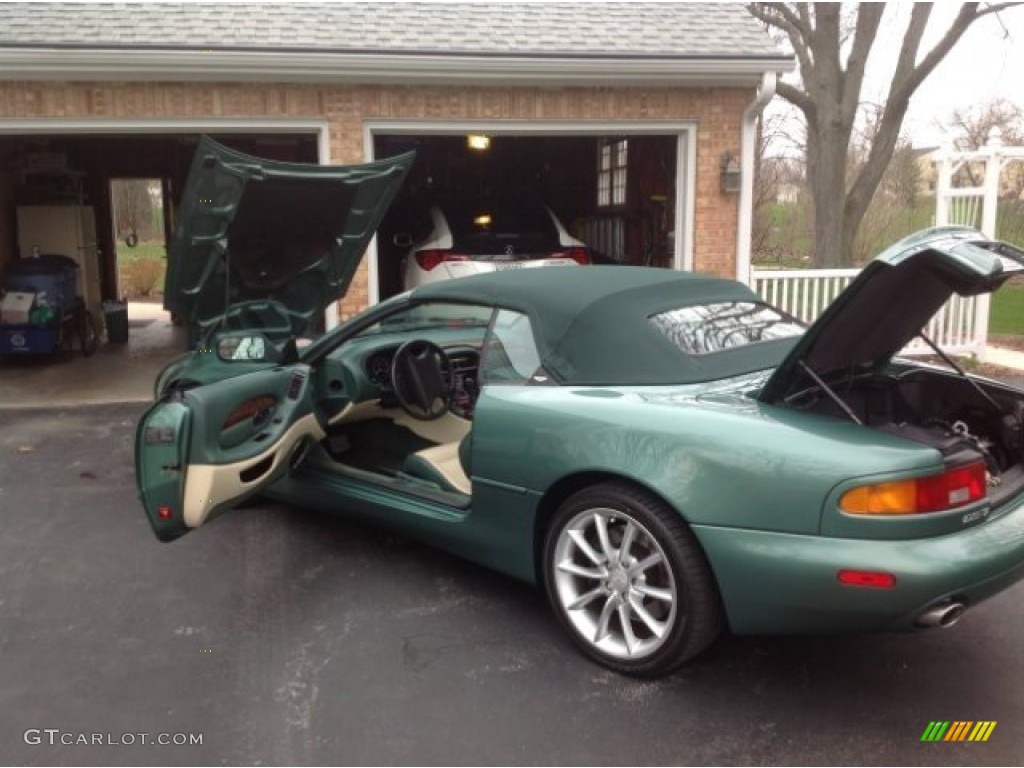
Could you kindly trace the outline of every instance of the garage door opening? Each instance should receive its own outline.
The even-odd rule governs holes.
[[[0,399],[16,402],[34,398],[49,402],[91,402],[144,398],[151,393],[154,377],[166,362],[186,349],[187,333],[173,324],[161,305],[166,244],[173,229],[175,209],[201,132],[175,133],[33,133],[0,135],[0,280],[14,261],[42,253],[62,254],[79,263],[77,288],[101,330],[101,344],[96,354],[87,358],[75,350],[0,358]],[[241,152],[280,160],[319,163],[319,134],[308,129],[301,133],[251,133],[206,131],[217,140]],[[104,302],[130,299],[127,343],[109,343],[104,328]],[[138,210],[118,212],[119,190],[135,188]]]
[[[383,299],[415,286],[437,259],[422,257],[422,250],[436,246],[439,234],[452,233],[449,242],[457,238],[458,220],[489,227],[493,210],[506,211],[512,221],[539,223],[529,229],[535,236],[541,228],[536,211],[547,207],[553,215],[555,228],[561,227],[570,238],[586,245],[592,263],[637,265],[670,268],[680,264],[673,235],[677,225],[681,135],[616,133],[579,135],[492,135],[483,130],[444,134],[373,133],[373,158],[383,158],[414,149],[418,156],[408,179],[378,231],[376,273],[378,298]],[[503,237],[524,236],[522,232],[505,232]]]

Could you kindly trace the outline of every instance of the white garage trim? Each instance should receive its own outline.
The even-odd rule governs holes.
[[[476,132],[494,136],[510,136],[521,137],[540,136],[677,135],[677,156],[674,225],[675,233],[673,263],[676,269],[693,270],[693,228],[695,219],[696,159],[697,121],[617,121],[613,122],[548,120],[542,121],[509,120],[495,121],[440,121],[406,120],[378,121],[364,121],[363,145],[366,161],[374,161],[374,138],[378,135],[459,135]],[[380,301],[377,240],[375,236],[368,248],[368,295],[371,305]]]
[[[0,119],[0,136],[41,134],[56,135],[164,134],[218,132],[245,133],[316,134],[319,163],[330,164],[330,150],[328,122],[324,119],[250,118],[171,118],[155,119],[99,118],[78,119],[68,118],[30,118],[26,119]],[[339,323],[336,303],[332,303],[325,311],[325,325],[328,331]]]
[[[8,80],[90,80],[200,82],[228,81],[461,85],[541,86],[545,87],[669,85],[673,87],[756,86],[764,72],[788,72],[795,69],[795,59],[787,55],[745,56],[660,56],[638,55],[607,56],[481,55],[448,53],[366,52],[299,50],[206,50],[199,48],[106,47],[40,46],[0,47],[0,69]]]
[[[316,133],[326,137],[328,129],[327,121],[318,119],[256,118],[94,118],[0,118],[0,135],[31,134],[67,135],[72,134],[138,134],[193,133],[205,131],[229,131],[235,133]]]

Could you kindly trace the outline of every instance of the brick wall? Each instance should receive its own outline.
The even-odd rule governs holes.
[[[727,150],[738,154],[742,111],[753,95],[753,88],[673,88],[496,88],[200,83],[74,83],[70,82],[0,82],[0,118],[146,118],[281,117],[326,118],[329,124],[332,161],[340,163],[361,162],[366,155],[363,145],[363,121],[368,119],[487,120],[694,120],[698,123],[694,258],[696,270],[732,277],[734,271],[738,195],[723,196],[719,190],[719,157]],[[366,262],[340,309],[343,318],[368,304]]]

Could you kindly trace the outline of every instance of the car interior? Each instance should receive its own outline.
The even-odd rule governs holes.
[[[320,409],[326,416],[326,436],[321,445],[329,466],[336,471],[412,493],[437,498],[455,506],[467,506],[471,492],[472,424],[475,405],[482,383],[525,383],[540,366],[527,317],[518,313],[479,306],[434,303],[411,306],[349,338],[321,360],[316,375]]]

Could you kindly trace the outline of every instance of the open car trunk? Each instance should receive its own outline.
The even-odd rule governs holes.
[[[946,467],[958,466],[981,460],[986,464],[990,498],[994,502],[1024,489],[1024,441],[1021,436],[1024,419],[1024,393],[992,382],[975,379],[974,384],[955,373],[936,368],[893,365],[888,371],[853,379],[846,383],[834,383],[831,388],[853,415],[866,426],[933,447],[942,454]],[[822,389],[814,388],[788,401],[794,409],[849,419],[850,414]]]
[[[1014,246],[985,238],[981,232],[964,227],[935,227],[897,242],[871,262],[805,333],[769,379],[758,397],[763,401],[846,419],[933,447],[940,452],[947,468],[984,460],[991,497],[1011,493],[1024,485],[1022,426],[1024,419],[1024,392],[930,367],[895,364],[892,358],[921,332],[936,311],[954,294],[975,295],[994,291],[1013,275],[1024,271],[1024,252]]]

